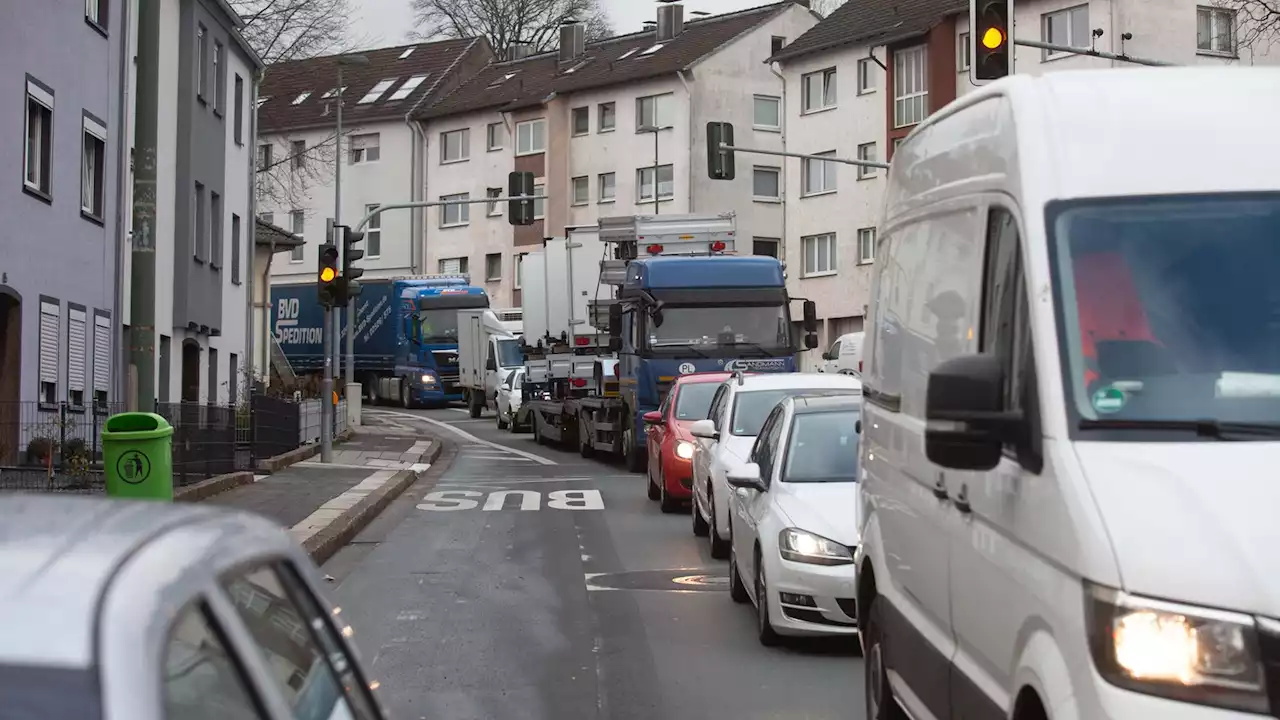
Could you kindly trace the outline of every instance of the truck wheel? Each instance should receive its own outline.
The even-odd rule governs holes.
[[[402,378],[400,382],[400,390],[402,407],[406,409],[413,409],[415,406],[412,399],[410,385],[407,379]]]
[[[626,467],[629,472],[638,473],[646,471],[647,465],[645,452],[636,446],[636,435],[634,425],[634,419],[631,412],[627,409],[627,416],[625,421],[623,437],[623,451]]]
[[[588,459],[594,456],[594,448],[592,444],[592,440],[591,433],[585,422],[579,419],[578,430],[578,439],[579,453],[582,458]]]
[[[467,391],[466,395],[469,405],[469,416],[473,419],[479,418],[482,414],[483,404],[482,396],[473,391]]]

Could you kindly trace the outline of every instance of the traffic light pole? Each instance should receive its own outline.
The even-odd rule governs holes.
[[[354,231],[363,231],[371,220],[385,212],[392,210],[425,208],[452,205],[462,205],[500,203],[513,201],[536,200],[545,200],[549,198],[545,195],[523,195],[503,197],[442,201],[427,201],[379,205],[363,217],[360,222],[352,227]]]
[[[777,156],[812,160],[883,169],[888,169],[890,164],[872,161],[839,158],[834,157],[747,148],[728,145],[720,142],[720,149],[726,151]]]
[[[1015,39],[1013,41],[1015,45],[1040,49],[1054,52],[1075,54],[1148,66],[1163,67],[1176,67],[1177,63],[1142,58],[1121,54],[1116,54],[1092,49],[1066,46],[1030,40]]]

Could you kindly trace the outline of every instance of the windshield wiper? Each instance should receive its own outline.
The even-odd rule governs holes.
[[[1147,430],[1177,430],[1193,432],[1198,436],[1226,440],[1235,440],[1235,436],[1280,437],[1280,424],[1272,423],[1237,422],[1225,422],[1211,419],[1195,420],[1174,420],[1140,419],[1129,420],[1115,419],[1082,419],[1078,425],[1082,429]]]

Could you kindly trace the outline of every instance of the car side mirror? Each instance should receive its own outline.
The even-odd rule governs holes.
[[[623,343],[621,337],[609,337],[608,348],[610,352],[618,352],[622,350]]]
[[[646,425],[664,425],[665,422],[660,411],[651,411],[644,413],[643,420]]]
[[[861,435],[863,426],[861,419],[855,421],[855,434]]]
[[[690,434],[695,437],[707,439],[715,441],[719,439],[719,433],[715,428],[713,421],[709,419],[695,421],[690,427]]]
[[[762,480],[758,463],[747,463],[730,470],[726,475],[726,482],[732,487],[738,489],[753,489],[766,493],[767,488]]]
[[[806,300],[803,304],[803,326],[806,333],[815,333],[817,329],[816,302],[811,300]]]
[[[816,349],[819,345],[817,333],[811,332],[805,336],[805,347],[809,350]]]
[[[485,369],[488,371],[495,371],[498,369],[496,361],[493,357],[489,357],[486,362]]]
[[[990,470],[998,464],[1003,454],[1003,444],[1020,436],[1024,418],[1021,413],[1004,411],[1004,387],[1005,373],[999,359],[989,353],[956,357],[939,364],[928,376],[925,413],[928,424],[925,434],[926,454],[931,462],[948,468],[960,470]],[[934,421],[942,421],[947,427],[938,427]]]

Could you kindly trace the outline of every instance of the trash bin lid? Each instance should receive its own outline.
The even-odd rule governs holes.
[[[164,417],[154,413],[132,412],[115,414],[107,419],[102,434],[104,440],[117,439],[142,440],[163,438],[172,435],[174,429]]]

